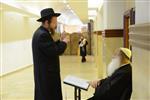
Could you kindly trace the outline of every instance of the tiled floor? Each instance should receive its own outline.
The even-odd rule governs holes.
[[[1,90],[2,90],[0,94],[2,98],[2,100],[33,100],[34,95],[33,92],[34,87],[33,74],[33,68],[32,66],[30,67],[25,69],[7,76],[2,78],[2,86]],[[85,63],[81,63],[80,61],[80,57],[76,56],[62,56],[61,59],[61,70],[62,80],[68,75],[72,75],[83,78],[89,80],[98,78],[97,77],[97,70],[94,63],[92,62],[94,61],[93,57],[89,56],[87,58],[87,62]],[[62,83],[63,93],[64,100],[74,100],[74,88],[71,87],[63,84]],[[84,100],[91,96],[92,96],[94,89],[93,89],[90,87],[88,91],[82,91],[82,99],[84,99]]]

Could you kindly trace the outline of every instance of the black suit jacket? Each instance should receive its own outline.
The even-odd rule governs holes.
[[[88,43],[86,40],[86,44],[82,47],[80,47],[80,56],[86,56],[87,54],[86,45],[87,47]],[[79,41],[79,45],[81,42],[83,41]]]
[[[60,70],[59,55],[61,55],[64,51],[66,48],[66,43],[59,41],[55,42],[52,38],[48,30],[41,26],[36,31],[33,36],[32,43],[33,58],[34,64],[34,71],[35,89],[35,96],[34,100],[62,100],[61,84],[60,77]]]
[[[132,71],[131,66],[132,65],[128,64],[124,66],[123,66],[114,72],[111,77],[109,77],[105,79],[101,80],[101,84],[97,87],[93,97],[88,100],[130,100],[131,95],[132,91]]]

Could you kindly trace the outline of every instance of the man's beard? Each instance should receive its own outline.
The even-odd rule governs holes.
[[[55,29],[50,28],[51,35],[54,35],[55,33]]]
[[[121,58],[117,57],[115,59],[114,57],[108,66],[107,71],[107,75],[110,76],[118,69],[119,69],[121,64],[120,59]]]
[[[51,35],[54,35],[55,34],[55,30],[57,27],[58,26],[54,27],[56,28],[54,29],[49,26],[49,30],[51,33]]]

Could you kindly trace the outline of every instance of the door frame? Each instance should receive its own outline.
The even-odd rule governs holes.
[[[129,41],[129,27],[130,25],[134,25],[135,23],[135,8],[132,8],[128,10],[124,13],[123,19],[124,27],[123,38],[124,36],[123,42],[124,40],[123,44],[124,42],[124,47],[126,48],[130,48]]]

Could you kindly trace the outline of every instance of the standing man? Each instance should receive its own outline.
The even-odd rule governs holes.
[[[32,42],[32,46],[34,65],[34,72],[35,90],[35,95],[34,100],[62,100],[61,82],[60,75],[60,70],[59,55],[63,54],[66,48],[68,40],[67,38],[64,38],[55,42],[52,37],[55,33],[55,30],[57,26],[57,17],[60,16],[60,13],[55,13],[52,8],[46,8],[48,9],[43,9],[41,12],[41,18],[36,21],[41,22],[42,22],[42,24],[35,32],[33,36]]]
[[[87,52],[86,47],[88,44],[87,40],[82,36],[81,37],[79,42],[80,52],[80,56],[82,56],[81,62],[86,62],[86,58]]]

